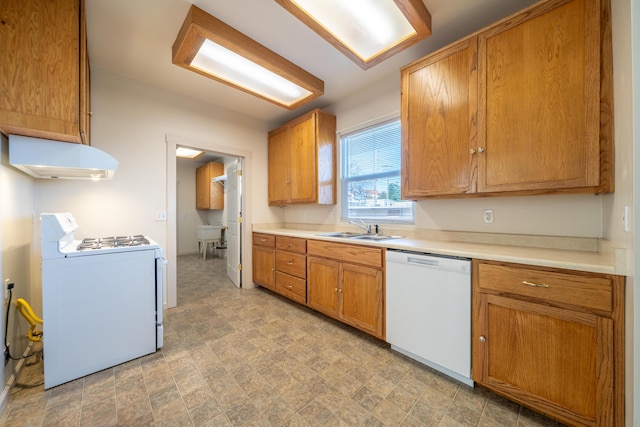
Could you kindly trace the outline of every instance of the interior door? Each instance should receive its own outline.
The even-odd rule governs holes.
[[[237,160],[238,161],[227,168],[227,180],[226,184],[227,198],[227,234],[226,238],[227,242],[227,275],[237,287],[241,287],[241,272],[240,268],[241,260],[241,228],[242,224],[241,199],[241,158]]]

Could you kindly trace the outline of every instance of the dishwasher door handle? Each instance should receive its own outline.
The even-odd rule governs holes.
[[[435,259],[430,259],[414,257],[407,257],[407,263],[413,264],[417,264],[432,267],[438,267],[441,265],[440,264],[439,260]]]

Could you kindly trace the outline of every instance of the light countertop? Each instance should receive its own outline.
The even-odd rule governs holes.
[[[366,241],[355,239],[319,236],[318,233],[326,233],[326,230],[317,230],[290,228],[281,228],[271,225],[253,225],[253,231],[300,238],[332,241],[346,243],[443,255],[499,261],[590,272],[622,275],[626,274],[625,264],[626,254],[624,249],[614,247],[610,242],[602,239],[593,239],[582,249],[568,249],[551,245],[544,247],[545,237],[531,237],[520,239],[529,245],[525,246],[511,244],[497,243],[488,234],[485,242],[477,241],[450,240],[450,236],[443,240],[416,236],[409,236],[402,238],[377,241]],[[518,236],[514,236],[509,242],[518,241]]]

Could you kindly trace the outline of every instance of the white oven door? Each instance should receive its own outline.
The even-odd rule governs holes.
[[[52,387],[154,352],[157,348],[156,277],[156,255],[153,249],[113,253],[87,252],[85,256],[42,260],[44,355],[45,390]]]

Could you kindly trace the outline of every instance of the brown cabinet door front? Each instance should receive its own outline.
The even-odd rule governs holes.
[[[474,341],[476,347],[474,369],[474,379],[500,392],[507,393],[516,400],[542,402],[553,411],[553,415],[587,425],[593,425],[600,417],[607,416],[601,409],[607,407],[609,398],[612,394],[613,323],[611,319],[583,313],[491,295],[480,294],[480,326]]]
[[[402,71],[402,194],[403,198],[417,198],[429,196],[463,194],[473,190],[473,176],[472,169],[476,167],[474,152],[476,148],[477,77],[476,62],[477,38],[471,38]]]
[[[342,263],[342,276],[340,292],[342,299],[342,308],[341,317],[343,321],[381,338],[383,337],[383,275],[382,270]]]
[[[291,179],[290,172],[290,159],[291,153],[289,140],[291,135],[286,128],[270,135],[268,143],[268,192],[269,204],[287,204],[290,200]]]
[[[253,282],[273,291],[275,290],[275,262],[274,249],[266,247],[254,245],[253,248]]]
[[[484,150],[478,158],[479,164],[478,192],[493,192],[523,190],[577,188],[599,185],[600,131],[600,0],[573,0],[547,11],[553,3],[537,9],[533,17],[523,21],[521,16],[511,22],[494,28],[479,36],[479,112],[479,145]]]
[[[339,274],[340,266],[337,261],[330,260],[308,256],[307,259],[307,300],[308,306],[323,313],[335,318],[339,317],[339,310],[338,306],[339,300]]]
[[[307,119],[290,127],[290,150],[291,162],[290,166],[291,180],[291,203],[302,203],[315,202],[317,198],[316,193],[317,182],[316,145],[316,115],[314,114]]]

